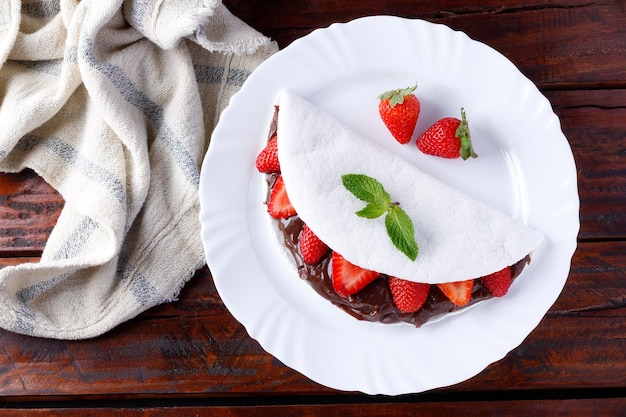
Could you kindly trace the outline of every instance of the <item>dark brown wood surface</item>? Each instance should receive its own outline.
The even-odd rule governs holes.
[[[389,14],[443,23],[495,48],[520,68],[550,100],[572,149],[577,164],[581,228],[568,282],[559,298],[538,326],[520,346],[467,382],[421,394],[387,397],[338,392],[316,384],[266,353],[232,317],[217,295],[208,267],[200,271],[181,293],[179,300],[153,309],[93,340],[63,341],[32,338],[0,330],[0,416],[26,415],[99,416],[207,416],[211,415],[256,416],[384,416],[417,415],[431,416],[626,415],[626,144],[626,2],[619,0],[592,2],[584,0],[484,1],[479,5],[463,0],[420,1],[328,0],[305,1],[225,0],[227,7],[242,20],[276,40],[282,48],[315,29],[366,15]],[[63,207],[63,198],[31,170],[15,174],[0,174],[0,266],[37,259]]]

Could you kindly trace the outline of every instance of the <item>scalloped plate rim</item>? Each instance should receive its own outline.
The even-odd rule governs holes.
[[[560,293],[567,278],[579,228],[578,215],[579,205],[573,156],[549,103],[529,80],[506,58],[491,48],[443,25],[391,16],[369,16],[314,31],[266,60],[252,73],[224,111],[215,129],[201,170],[200,193],[200,216],[202,239],[208,264],[212,272],[217,290],[228,309],[265,350],[287,365],[315,381],[335,389],[392,395],[419,392],[460,382],[472,377],[519,345],[538,323]],[[254,158],[265,140],[271,111],[264,107],[273,103],[279,85],[270,76],[282,79],[280,87],[293,88],[306,97],[312,97],[332,110],[342,101],[333,99],[334,91],[326,91],[339,77],[348,77],[360,61],[366,61],[358,75],[367,82],[376,83],[380,64],[362,56],[364,32],[392,26],[404,34],[418,33],[440,39],[456,52],[460,46],[469,47],[507,69],[505,76],[514,79],[523,97],[522,104],[536,110],[532,117],[541,120],[559,154],[558,166],[562,168],[559,190],[537,190],[536,180],[521,161],[513,177],[524,183],[521,196],[531,207],[519,202],[519,215],[535,219],[532,202],[547,195],[561,200],[551,202],[560,212],[562,228],[551,232],[526,273],[529,287],[541,287],[535,278],[539,273],[551,275],[550,288],[524,316],[512,315],[520,326],[520,330],[504,328],[503,321],[492,320],[504,337],[493,338],[494,333],[478,330],[485,341],[468,343],[470,349],[486,348],[487,352],[459,369],[435,375],[431,365],[418,360],[405,367],[406,353],[381,358],[380,352],[396,342],[423,343],[425,336],[437,341],[446,340],[446,333],[464,330],[468,323],[476,325],[475,320],[490,320],[489,313],[503,308],[508,311],[525,300],[524,287],[517,282],[507,297],[480,304],[467,312],[419,329],[359,322],[332,306],[310,290],[279,258],[277,245],[260,247],[253,240],[269,230],[261,202],[255,200],[260,194],[261,175],[254,171]],[[367,341],[371,335],[382,335],[375,348],[358,347],[348,364],[328,357],[331,349],[346,347],[353,340]],[[528,149],[511,139],[500,144],[503,149],[511,149],[511,158],[524,158]],[[299,78],[288,70],[303,66],[302,61],[311,66],[309,78]],[[341,68],[326,68],[316,60],[321,53]],[[295,283],[274,279],[273,264],[280,275],[290,274]],[[357,78],[353,88],[337,94],[352,94],[361,87]],[[368,359],[371,366],[358,368],[354,364]],[[451,354],[457,347],[441,347],[436,349]],[[234,175],[227,183],[221,179],[224,172]],[[540,222],[553,224],[550,212]],[[313,308],[323,310],[318,317],[311,318]],[[243,117],[251,122],[247,126],[238,121]],[[453,57],[444,56],[441,60],[458,59],[457,52]],[[324,320],[338,321],[326,328]],[[224,201],[232,202],[234,207],[225,208]],[[241,143],[228,140],[239,135]],[[267,259],[277,261],[268,267]],[[510,97],[495,97],[510,102]],[[497,134],[485,129],[487,136]],[[390,79],[397,76],[384,73]],[[269,298],[259,300],[259,294]],[[249,262],[241,262],[242,255]],[[293,295],[297,301],[287,300]],[[501,126],[492,126],[496,132]]]

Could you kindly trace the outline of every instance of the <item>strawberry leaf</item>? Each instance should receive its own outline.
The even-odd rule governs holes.
[[[377,206],[383,206],[388,207],[391,203],[391,198],[380,182],[373,178],[362,174],[347,174],[342,176],[343,185],[356,197],[365,202],[372,203]]]
[[[415,261],[418,253],[418,246],[414,237],[414,227],[410,218],[400,206],[394,205],[389,210],[385,218],[385,225],[390,238],[395,247],[407,256],[410,260]]]
[[[464,161],[470,158],[474,158],[478,157],[473,148],[472,145],[468,122],[467,122],[465,110],[462,107],[461,114],[462,120],[455,133],[455,136],[461,141],[460,155]]]
[[[392,108],[399,104],[401,104],[404,102],[404,98],[415,91],[417,87],[417,83],[413,86],[387,91],[383,93],[378,96],[379,100],[384,100],[389,99],[389,104]]]

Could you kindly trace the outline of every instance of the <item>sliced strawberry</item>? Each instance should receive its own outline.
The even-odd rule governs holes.
[[[273,135],[268,142],[265,148],[261,151],[257,157],[256,162],[256,167],[259,172],[264,173],[275,173],[280,172],[280,166],[277,153],[277,136]]]
[[[460,306],[466,305],[470,301],[473,284],[474,280],[470,278],[470,280],[437,284],[437,285],[450,301],[454,303],[455,305]]]
[[[268,213],[274,218],[289,218],[297,213],[291,204],[288,197],[282,176],[279,176],[276,181],[272,189],[267,205]]]
[[[482,278],[483,285],[486,287],[493,296],[498,297],[504,296],[507,292],[512,283],[512,275],[510,266],[499,271],[483,277]]]
[[[377,272],[361,268],[345,260],[339,253],[332,252],[332,282],[336,293],[343,297],[347,297],[358,292],[379,276],[380,274]]]
[[[310,265],[314,265],[320,262],[329,249],[329,247],[317,237],[307,224],[305,224],[302,229],[299,240],[300,251],[304,262]]]
[[[430,289],[430,284],[414,282],[390,276],[388,282],[394,303],[399,310],[406,313],[412,313],[420,309],[427,299]]]

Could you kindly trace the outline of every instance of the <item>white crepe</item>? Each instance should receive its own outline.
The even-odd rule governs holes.
[[[322,241],[352,263],[361,267],[412,281],[428,283],[452,282],[481,277],[515,263],[534,251],[543,238],[543,234],[526,226],[520,221],[468,196],[445,184],[357,133],[309,102],[289,91],[283,91],[279,97],[278,134],[278,154],[287,194],[296,211]],[[373,220],[359,217],[355,213],[366,205],[343,186],[342,179],[343,174],[363,174],[377,179],[390,195],[393,201],[397,201],[413,221],[419,252],[416,260],[412,261],[392,244],[384,224],[384,216]]]

